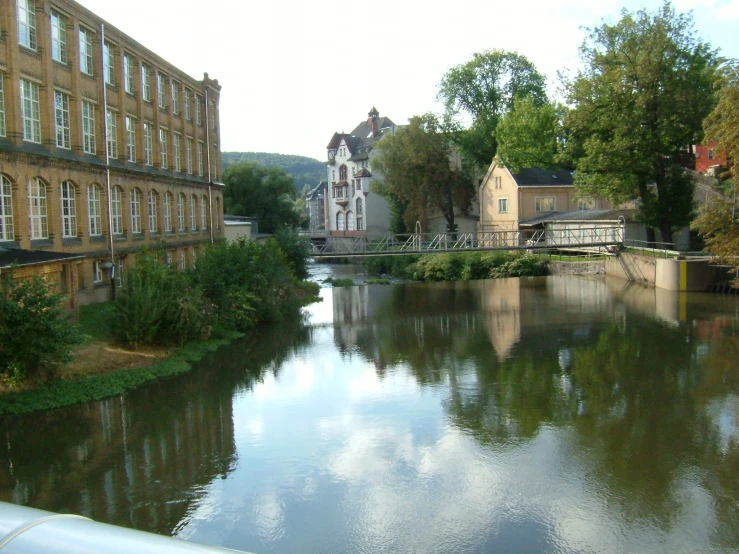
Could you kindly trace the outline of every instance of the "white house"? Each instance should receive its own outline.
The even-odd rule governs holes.
[[[379,112],[373,107],[368,114],[368,119],[360,123],[349,133],[334,133],[327,147],[327,174],[328,188],[325,195],[327,230],[332,236],[361,236],[369,234],[385,234],[389,232],[390,209],[387,201],[378,195],[370,192],[370,184],[374,178],[371,167],[372,151],[376,143],[385,136],[395,134],[396,126],[388,117],[379,117]]]

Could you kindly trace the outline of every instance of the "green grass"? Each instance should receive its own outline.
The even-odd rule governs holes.
[[[31,390],[6,393],[0,396],[0,415],[17,415],[56,408],[103,399],[112,396],[116,396],[155,380],[177,376],[192,369],[192,364],[207,354],[243,335],[235,332],[227,332],[223,338],[191,343],[179,349],[168,359],[146,367],[125,370],[73,380],[60,380],[51,382]]]
[[[379,285],[387,285],[391,284],[391,283],[390,279],[384,278],[370,277],[372,278],[370,278],[366,280],[366,284],[370,284],[370,285],[374,284]]]
[[[572,262],[580,262],[599,261],[607,259],[609,257],[607,255],[603,254],[587,256],[567,255],[559,255],[551,254],[546,256],[553,261]]]
[[[92,341],[99,340],[104,341],[113,339],[111,331],[110,322],[114,308],[112,302],[102,302],[81,306],[79,309],[79,324],[83,333],[89,337]]]
[[[646,257],[667,258],[674,258],[679,257],[677,253],[668,252],[657,250],[644,250],[646,249],[628,247],[623,250],[623,252],[631,254],[638,255]]]
[[[354,280],[350,278],[339,278],[337,279],[333,279],[332,282],[333,287],[345,287],[354,286],[355,284]]]

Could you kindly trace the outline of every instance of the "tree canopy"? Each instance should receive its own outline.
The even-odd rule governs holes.
[[[297,194],[292,178],[280,169],[260,166],[252,162],[242,162],[229,166],[224,172],[223,179],[225,184],[224,197],[224,212],[233,215],[259,218],[259,229],[264,232],[272,233],[285,226],[296,227],[302,224],[305,215],[296,211],[294,201]]]
[[[548,169],[567,164],[560,152],[560,144],[564,136],[563,123],[567,108],[560,104],[547,103],[540,105],[531,97],[515,99],[514,107],[502,117],[496,129],[498,144],[497,157],[514,173],[526,168],[535,167]]]
[[[296,190],[300,192],[308,183],[312,188],[322,181],[326,180],[326,168],[325,163],[315,159],[301,156],[259,152],[222,152],[222,162],[224,170],[231,165],[241,162],[249,161],[265,167],[274,167],[280,169],[293,178]]]
[[[701,139],[703,121],[713,108],[716,77],[719,60],[715,52],[696,36],[691,15],[677,13],[667,1],[652,14],[643,10],[633,13],[623,10],[621,19],[614,25],[604,23],[592,31],[580,49],[584,67],[568,85],[568,101],[574,106],[567,119],[570,147],[576,161],[575,183],[585,192],[604,195],[616,204],[629,200],[638,200],[640,217],[650,230],[650,240],[654,240],[654,229],[660,229],[664,241],[672,242],[672,230],[686,226],[693,216],[693,180],[679,165],[686,149]]]
[[[718,92],[718,101],[715,108],[703,123],[707,139],[717,141],[720,148],[724,150],[726,154],[728,167],[728,176],[733,179],[735,186],[739,183],[739,65],[735,64],[726,67],[722,81],[723,86]]]
[[[546,104],[545,78],[527,58],[517,53],[500,50],[493,50],[474,54],[472,60],[452,68],[442,78],[438,97],[445,105],[447,122],[456,130],[455,139],[467,159],[482,167],[489,165],[496,153],[498,144],[496,128],[501,117],[513,107],[516,98],[531,98],[535,104]]]
[[[475,194],[473,179],[460,165],[449,138],[442,130],[438,118],[431,113],[411,118],[408,126],[399,130],[397,134],[385,137],[376,147],[377,157],[372,161],[373,169],[381,174],[381,183],[373,184],[375,192],[395,200],[395,204],[405,207],[403,218],[407,229],[413,229],[416,221],[424,222],[435,213],[442,213],[451,229],[454,225],[455,208],[462,213],[468,212]]]

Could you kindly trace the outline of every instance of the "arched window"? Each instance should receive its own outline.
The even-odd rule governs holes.
[[[185,231],[185,196],[183,192],[178,195],[177,206],[178,229],[181,233]]]
[[[344,231],[345,227],[345,217],[343,212],[338,212],[336,217],[337,229],[339,231]]]
[[[201,230],[208,230],[208,204],[206,196],[202,196],[201,199],[200,209],[201,213]]]
[[[173,197],[170,192],[166,192],[164,200],[164,222],[165,232],[169,233],[173,231],[172,222],[172,213]]]
[[[140,189],[134,188],[131,193],[130,205],[131,211],[131,232],[139,234],[142,232],[141,219],[141,194]]]
[[[48,239],[48,222],[47,199],[47,185],[39,178],[37,177],[30,180],[29,185],[29,211],[31,239]]]
[[[10,180],[4,175],[0,175],[0,241],[9,241],[14,240],[14,234],[12,210],[12,189]]]
[[[148,194],[148,228],[150,234],[158,233],[157,206],[157,200],[158,194],[154,190],[150,190]]]
[[[342,180],[346,180],[347,178],[347,166],[343,164],[342,164],[339,169],[339,179]]]
[[[190,229],[193,231],[197,230],[197,220],[196,216],[197,212],[197,197],[193,194],[190,200]]]
[[[77,237],[76,193],[76,186],[69,180],[61,182],[62,228],[62,236],[65,238]]]
[[[123,232],[122,196],[122,191],[120,187],[116,186],[111,191],[111,214],[112,230],[113,234],[122,234]]]
[[[102,236],[102,223],[101,200],[101,188],[95,184],[92,184],[87,187],[88,205],[88,211],[89,233],[90,236]]]
[[[348,231],[353,231],[354,229],[354,215],[350,210],[346,215],[346,226]]]

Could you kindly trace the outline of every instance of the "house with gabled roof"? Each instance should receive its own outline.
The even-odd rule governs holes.
[[[334,133],[327,147],[327,177],[328,185],[325,195],[326,230],[333,236],[363,236],[369,234],[384,234],[389,231],[390,211],[387,201],[382,197],[370,191],[370,184],[376,177],[372,171],[371,164],[374,146],[385,136],[395,134],[396,126],[388,117],[380,117],[378,110],[373,107],[368,114],[367,120],[361,122],[349,133]]]

